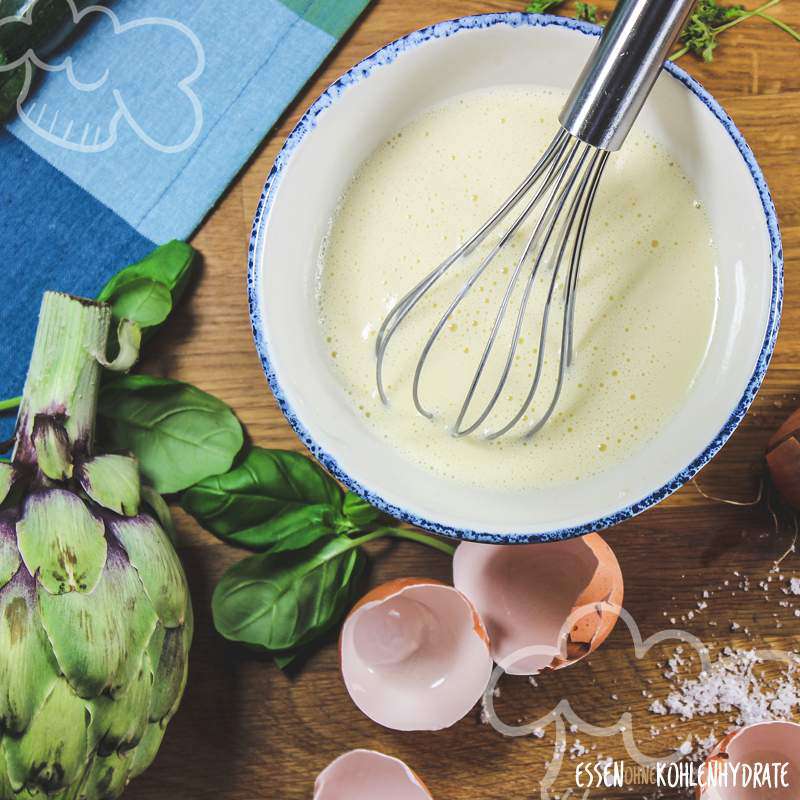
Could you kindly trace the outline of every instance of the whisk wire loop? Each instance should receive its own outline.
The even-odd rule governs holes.
[[[550,311],[561,265],[570,240],[572,244],[569,268],[565,282],[565,296],[557,375],[551,400],[545,411],[525,433],[525,437],[529,438],[539,431],[551,417],[559,401],[569,360],[569,351],[572,346],[575,302],[578,276],[585,234],[596,189],[607,159],[608,154],[585,145],[584,158],[593,152],[589,165],[582,175],[558,237],[556,254],[552,266],[552,274],[545,302],[540,329],[536,371],[528,394],[514,417],[500,429],[488,434],[486,438],[495,439],[507,434],[528,412],[539,387],[544,364]],[[571,241],[571,234],[578,218],[577,235]],[[582,163],[575,171],[575,178],[582,168]]]
[[[577,146],[573,145],[566,161],[558,161],[558,156],[551,166],[542,186],[500,240],[464,284],[447,310],[436,325],[424,346],[415,371],[412,392],[415,406],[420,413],[430,418],[432,416],[422,405],[419,394],[421,376],[429,354],[439,335],[458,306],[475,283],[500,253],[506,248],[513,237],[529,217],[544,196],[550,191],[551,193],[543,213],[513,274],[497,315],[495,323],[486,345],[471,385],[453,430],[454,435],[466,435],[480,424],[481,419],[467,430],[461,431],[461,424],[485,367],[502,323],[510,297],[520,272],[532,245],[545,225],[555,196],[558,190],[560,178],[569,167]],[[566,151],[566,140],[560,153]],[[498,398],[503,386],[497,393]]]
[[[559,214],[575,178],[575,173],[567,173],[581,143],[574,141],[566,159],[557,172],[558,182],[553,187],[545,207],[523,251],[508,286],[480,361],[454,427],[454,435],[461,436],[474,432],[485,420],[494,408],[507,383],[511,371],[532,289]],[[517,283],[518,277],[534,246],[539,240],[544,233],[538,253],[528,277],[517,315],[513,333],[503,370],[494,393],[482,412],[470,426],[462,429],[461,425],[472,401],[505,317],[510,298]],[[575,171],[579,171],[585,159],[585,151]],[[526,217],[532,208],[525,211]],[[565,186],[564,175],[568,175]]]
[[[550,273],[539,330],[536,367],[525,401],[512,418],[499,429],[485,434],[490,440],[503,436],[525,417],[542,381],[552,303],[565,255],[571,243],[569,265],[564,283],[564,309],[555,390],[546,411],[524,436],[531,436],[543,426],[553,413],[563,388],[565,373],[573,358],[575,300],[581,255],[591,210],[608,153],[585,143],[560,129],[535,167],[500,207],[475,233],[400,299],[389,312],[378,333],[376,341],[376,376],[379,395],[384,403],[388,402],[383,380],[383,367],[387,348],[403,321],[441,278],[458,262],[473,253],[498,226],[515,214],[507,227],[462,284],[424,343],[413,374],[412,399],[418,412],[431,420],[435,415],[423,403],[421,397],[422,376],[430,354],[440,335],[462,302],[489,268],[509,246],[525,224],[533,217],[535,221],[512,271],[451,433],[456,436],[467,436],[482,427],[495,409],[512,373],[531,298],[542,269]],[[506,321],[513,298],[525,273],[526,277],[498,381],[488,400],[470,423],[465,423]]]
[[[535,166],[518,187],[492,216],[469,239],[450,255],[400,299],[389,312],[382,324],[376,338],[376,377],[379,396],[384,404],[389,404],[383,382],[383,365],[387,347],[400,325],[421,299],[450,268],[454,263],[477,248],[541,178],[554,160],[558,158],[570,136],[565,130],[561,129]]]

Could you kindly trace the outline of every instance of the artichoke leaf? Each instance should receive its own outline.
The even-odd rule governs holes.
[[[16,537],[13,524],[8,520],[0,517],[0,590],[14,577],[20,565],[20,558],[16,543]]]
[[[2,737],[0,737],[0,797],[5,798],[9,798],[14,796],[14,791],[9,781],[7,765],[5,753],[3,745]]]
[[[44,414],[37,414],[34,419],[32,434],[32,439],[38,465],[42,472],[50,479],[60,481],[69,479],[73,473],[73,468],[70,441],[64,425],[52,416]]]
[[[169,506],[160,493],[146,484],[141,485],[141,497],[143,501],[149,508],[163,529],[167,534],[173,546],[177,546],[177,533]]]
[[[92,718],[89,730],[90,741],[100,755],[104,757],[116,752],[121,753],[129,751],[137,746],[145,732],[149,721],[148,714],[153,683],[148,661],[145,660],[137,675],[124,691],[113,697],[104,693],[91,702],[91,714]]]
[[[133,765],[133,753],[120,754],[114,753],[106,756],[95,756],[76,800],[102,800],[119,797],[124,789]]]
[[[130,773],[128,778],[133,779],[137,777],[151,765],[157,753],[164,735],[164,728],[161,724],[155,723],[151,723],[148,727],[140,743],[131,755],[133,760]]]
[[[178,627],[184,623],[188,596],[187,584],[181,564],[167,535],[154,519],[146,515],[140,515],[132,518],[112,520],[109,524],[112,533],[124,548],[162,624],[167,628]]]
[[[83,463],[79,470],[79,478],[82,488],[91,499],[100,505],[121,515],[134,516],[138,514],[141,494],[138,464],[133,456],[109,454],[98,456]]]
[[[76,593],[52,595],[43,588],[39,589],[39,602],[42,621],[61,670],[76,693],[84,698],[93,698],[105,691],[114,696],[126,690],[138,671],[148,643],[157,624],[156,612],[143,591],[137,574],[118,545],[110,546],[107,562],[101,580],[91,595]]]
[[[127,372],[133,367],[139,357],[141,347],[142,331],[138,322],[130,319],[120,319],[117,330],[117,354],[110,362],[105,355],[98,354],[97,359],[102,366],[112,372]]]
[[[23,567],[19,569],[15,577],[0,592],[0,710],[0,729],[18,737],[30,726],[33,717],[51,691],[59,673],[59,668],[53,655],[50,644],[36,612],[36,582]]]
[[[30,495],[25,504],[23,515],[16,525],[19,549],[29,572],[37,576],[40,583],[52,594],[77,591],[83,593],[91,592],[99,581],[106,561],[107,549],[103,523],[91,514],[85,505],[75,494],[59,489],[50,489]]]
[[[188,649],[190,644],[183,626],[176,628],[167,629],[162,641],[160,653],[150,653],[154,666],[154,677],[149,716],[149,722],[159,722],[168,718],[181,698],[186,679]],[[157,655],[157,661],[152,657]]]
[[[6,737],[4,741],[9,778],[13,786],[50,794],[60,791],[80,779],[91,753],[87,732],[87,709],[84,701],[76,696],[66,680],[58,678],[54,683],[42,706],[34,716],[29,727],[20,738]],[[63,734],[69,730],[69,737]]]
[[[10,463],[0,462],[0,504],[2,504],[7,498],[16,477],[16,472],[14,468]]]

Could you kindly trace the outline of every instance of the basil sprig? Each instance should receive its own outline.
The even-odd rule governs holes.
[[[201,525],[227,543],[260,552],[276,552],[302,548],[325,536],[362,530],[385,519],[380,512],[360,497],[349,492],[344,495],[338,484],[314,462],[297,453],[253,447],[236,467],[224,474],[207,478],[188,489],[182,496],[182,505]]]
[[[97,300],[111,304],[113,315],[120,319],[128,319],[138,323],[147,339],[164,322],[181,297],[197,264],[197,253],[188,243],[175,240],[157,248],[140,261],[124,268],[113,276],[100,291]]]
[[[169,509],[163,495],[170,495],[205,528],[226,543],[256,552],[228,569],[213,593],[212,610],[216,628],[225,638],[270,652],[280,669],[293,664],[308,647],[343,618],[357,594],[367,558],[362,546],[382,536],[417,541],[451,555],[455,549],[447,542],[416,531],[392,527],[390,519],[359,496],[343,490],[317,463],[297,453],[246,446],[241,424],[227,404],[187,383],[144,375],[106,376],[99,396],[97,436],[103,451],[127,451],[137,457],[144,478],[143,497],[149,509],[171,531]],[[139,262],[123,269],[104,286],[97,299],[108,303],[119,322],[116,359],[103,358],[105,365],[125,370],[138,354],[122,350],[129,337],[137,345],[164,324],[188,283],[197,260],[193,248],[182,242],[169,242]],[[18,407],[19,398],[0,402],[0,410]]]
[[[208,530],[228,543],[257,551],[274,551],[284,549],[299,549],[334,531],[342,513],[342,497],[339,485],[314,463],[297,453],[253,447],[239,465],[224,474],[211,477],[194,485],[183,494],[181,506]]]

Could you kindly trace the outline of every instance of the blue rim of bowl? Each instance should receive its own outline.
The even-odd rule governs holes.
[[[556,26],[598,37],[602,30],[599,26],[563,17],[512,12],[470,16],[445,21],[411,33],[388,44],[363,60],[328,87],[303,116],[285,142],[267,178],[255,214],[248,254],[248,297],[253,336],[266,378],[280,408],[296,434],[316,459],[343,485],[389,515],[437,534],[454,539],[508,544],[556,541],[606,529],[642,512],[669,496],[695,475],[722,447],[742,420],[763,381],[777,339],[783,296],[783,253],[776,211],[765,179],[748,144],[730,117],[702,85],[674,63],[668,62],[664,68],[686,87],[707,107],[728,133],[744,160],[759,194],[771,245],[772,289],[769,318],[762,347],[752,375],[738,403],[723,427],[701,453],[685,468],[665,484],[641,500],[598,519],[576,526],[541,532],[497,533],[453,527],[429,520],[385,500],[356,481],[340,467],[335,458],[318,444],[287,401],[269,357],[269,346],[262,323],[259,264],[265,241],[261,234],[284,171],[298,145],[316,126],[317,118],[351,86],[369,77],[375,70],[392,63],[405,52],[433,39],[445,39],[462,31],[489,28],[497,25],[546,27]]]

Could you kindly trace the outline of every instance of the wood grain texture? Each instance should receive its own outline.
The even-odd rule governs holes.
[[[212,588],[224,570],[244,554],[223,545],[179,513],[182,554],[191,584],[198,621],[188,691],[154,766],[128,789],[128,800],[298,800],[311,797],[314,777],[332,758],[353,747],[374,747],[405,759],[424,778],[437,800],[521,800],[540,796],[538,783],[553,752],[553,730],[541,738],[507,739],[480,723],[476,712],[450,730],[434,734],[401,734],[376,727],[355,710],[340,681],[336,648],[331,642],[319,650],[294,679],[279,673],[268,660],[224,642],[212,629],[209,607]],[[231,403],[259,445],[302,450],[267,390],[250,335],[246,297],[246,249],[253,214],[264,179],[283,140],[308,104],[339,74],[385,42],[434,21],[470,13],[521,9],[523,0],[377,0],[280,121],[193,240],[205,259],[201,278],[144,369],[192,382]],[[667,626],[670,617],[712,645],[797,647],[800,620],[778,605],[783,593],[738,590],[736,572],[748,575],[755,586],[791,541],[788,532],[774,533],[770,517],[762,508],[736,508],[707,501],[689,485],[655,508],[607,533],[619,556],[626,581],[626,605],[647,636]],[[765,385],[738,433],[699,477],[706,490],[742,499],[755,495],[767,439],[800,400],[800,45],[762,20],[742,24],[722,38],[715,62],[707,66],[689,56],[680,62],[718,97],[749,140],[770,184],[781,221],[786,257],[786,299],[782,331]],[[709,723],[680,723],[651,742],[648,731],[653,722],[643,688],[663,696],[668,688],[659,666],[667,651],[654,652],[638,662],[625,627],[618,626],[605,646],[583,664],[543,677],[537,690],[524,681],[506,681],[499,707],[507,721],[535,718],[566,697],[581,716],[598,725],[608,724],[629,708],[641,748],[651,754],[663,753],[694,731],[706,734]],[[372,549],[372,582],[413,574],[449,579],[448,558],[415,544],[379,544]],[[606,756],[626,757],[621,737],[594,741],[580,734],[583,744]],[[785,0],[773,13],[800,28],[800,2]],[[649,797],[651,792],[634,787],[591,794],[607,798]],[[567,758],[558,785],[563,791],[574,785],[574,762]],[[786,575],[800,574],[800,559],[785,561]],[[714,590],[707,610],[696,609],[704,590]],[[751,633],[729,632],[732,619]],[[614,3],[604,0],[600,8],[607,12]],[[688,796],[679,790],[666,797]]]

